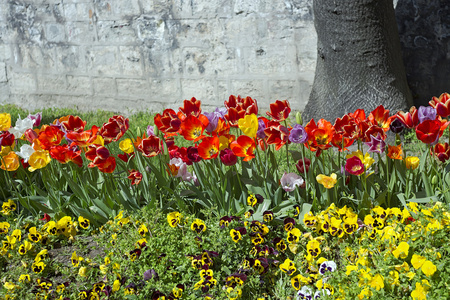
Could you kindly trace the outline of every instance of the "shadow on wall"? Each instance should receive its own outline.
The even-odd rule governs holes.
[[[407,78],[413,97],[414,102],[417,107],[421,105],[427,105],[432,96],[438,96],[444,92],[450,92],[450,2],[447,0],[398,0],[395,10],[396,15]]]

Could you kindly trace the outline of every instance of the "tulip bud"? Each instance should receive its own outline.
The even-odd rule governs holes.
[[[438,180],[436,175],[435,174],[432,178],[432,181],[431,181],[433,185],[436,185]]]
[[[297,112],[296,115],[296,120],[297,124],[301,125],[303,124],[302,115],[301,117],[301,112]]]

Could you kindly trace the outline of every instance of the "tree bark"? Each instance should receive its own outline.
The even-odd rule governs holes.
[[[312,91],[304,112],[304,120],[323,118],[333,122],[335,118],[340,117],[359,108],[369,112],[381,104],[394,113],[400,110],[409,108],[412,104],[412,98],[407,83],[402,59],[398,32],[392,0],[314,0],[313,5],[318,42],[318,53],[315,76]]]

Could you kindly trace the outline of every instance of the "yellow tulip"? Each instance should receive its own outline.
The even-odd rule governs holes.
[[[322,184],[325,188],[329,189],[334,187],[334,186],[337,182],[337,175],[334,173],[333,173],[329,176],[328,176],[321,174],[317,175],[316,179],[318,183]]]
[[[38,169],[44,168],[51,160],[51,158],[48,151],[44,150],[36,150],[30,157],[28,161],[28,162],[30,166],[28,169],[31,173],[32,172]]]
[[[238,125],[242,132],[246,135],[251,138],[255,138],[258,128],[259,125],[257,116],[255,114],[251,114],[249,115],[245,115],[245,117],[238,120]]]
[[[12,151],[7,154],[7,155],[2,157],[1,160],[1,164],[0,168],[4,170],[10,171],[14,171],[18,169],[20,165],[19,157],[18,156],[15,152]]]
[[[0,116],[0,131],[6,131],[10,129],[11,125],[11,117],[9,113],[1,113]]]
[[[419,165],[420,159],[417,157],[413,156],[409,156],[405,158],[406,168],[408,169],[412,169],[412,170],[416,169]]]
[[[120,142],[119,146],[120,150],[121,150],[126,153],[129,154],[134,152],[134,148],[133,143],[131,139],[128,138]]]

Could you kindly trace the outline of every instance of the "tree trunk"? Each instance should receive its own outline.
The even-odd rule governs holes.
[[[304,112],[304,120],[324,118],[332,122],[338,117],[362,107],[367,113],[381,105],[395,113],[400,110],[409,108],[412,104],[412,98],[408,88],[402,59],[398,33],[392,0],[314,0],[313,4],[315,20],[315,25],[318,37],[318,53],[315,77],[310,97]]]

